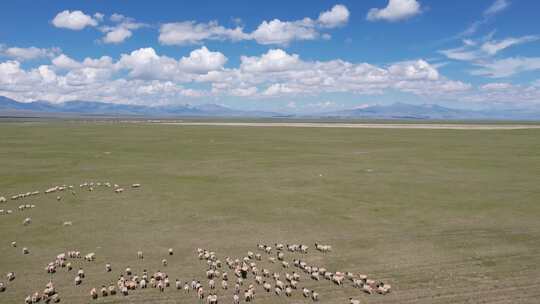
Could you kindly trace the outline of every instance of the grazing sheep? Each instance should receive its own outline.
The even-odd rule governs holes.
[[[3,282],[0,282],[0,292],[4,292],[6,289],[6,288]]]
[[[108,288],[109,292],[109,293],[111,296],[116,295],[116,288],[112,283],[111,286],[110,284]]]
[[[23,225],[27,226],[27,225],[31,224],[32,220],[29,216],[28,218],[25,218],[23,222]]]
[[[85,255],[85,260],[90,262],[95,260],[95,253],[91,252],[93,253],[87,253],[89,254]]]
[[[113,191],[116,193],[121,193],[125,190],[122,188],[117,188]]]
[[[139,282],[139,286],[142,290],[143,289],[147,288],[147,282],[144,278]]]
[[[275,287],[274,291],[277,296],[280,296],[281,295],[281,291],[282,291],[279,287]]]
[[[144,257],[143,256],[143,252],[142,251],[138,251],[137,254],[137,258],[139,259],[143,259]]]
[[[80,285],[82,282],[82,278],[78,275],[77,275],[74,280],[75,285]]]
[[[222,288],[222,289],[227,290],[228,288],[228,282],[226,280],[222,280],[221,284]]]
[[[135,183],[136,184],[132,184],[132,188],[137,188],[141,187],[141,184]]]
[[[7,201],[5,197],[1,196],[0,199],[0,203],[6,203]]]
[[[319,299],[319,294],[317,292],[313,291],[312,292],[311,297],[313,301],[318,301]]]
[[[212,290],[215,289],[215,281],[212,279],[210,279],[208,284],[210,289]]]
[[[169,255],[171,255],[171,257],[174,253],[173,249],[171,248],[169,248],[168,251]]]
[[[8,282],[13,281],[15,278],[15,274],[14,272],[10,272],[6,274],[6,278]]]
[[[63,226],[72,226],[72,221],[64,221],[63,224]]]
[[[72,270],[72,266],[71,262],[68,262],[66,265],[67,270],[70,271]]]
[[[292,288],[289,286],[288,285],[285,289],[285,294],[287,297],[291,297],[292,295]]]
[[[27,247],[23,247],[22,252],[24,254],[29,254],[30,253],[28,248]]]
[[[77,275],[81,278],[84,278],[85,277],[85,273],[83,269],[81,267],[78,271]]]
[[[354,298],[349,298],[349,304],[361,304],[360,300],[352,299]]]
[[[12,242],[11,243],[12,248],[13,247],[17,247],[17,243],[14,241]]]
[[[265,281],[263,283],[263,288],[266,292],[270,292],[271,288],[271,285]]]
[[[285,261],[282,262],[282,267],[285,268],[289,268],[289,263]]]
[[[236,294],[234,294],[233,297],[233,304],[238,304],[240,303],[240,299],[238,295]]]
[[[56,200],[57,198],[57,201],[59,201],[63,198],[61,196],[57,196]]]
[[[106,273],[107,272],[111,272],[112,270],[111,264],[109,263],[108,262],[105,266]]]
[[[107,297],[109,293],[108,294],[108,289],[103,285],[100,291],[101,291],[102,298],[103,297]]]
[[[304,287],[302,290],[302,293],[305,298],[306,298],[310,297],[311,291],[308,289]]]

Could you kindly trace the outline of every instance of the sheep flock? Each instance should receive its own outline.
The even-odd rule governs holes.
[[[166,271],[170,264],[168,258],[176,254],[173,246],[163,251],[160,256],[146,256],[143,249],[132,253],[136,260],[154,259],[159,262],[160,269],[145,269],[138,271],[128,265],[114,265],[104,257],[99,256],[94,252],[82,252],[75,248],[58,253],[42,269],[49,277],[49,281],[42,290],[29,290],[21,303],[57,303],[61,301],[61,295],[56,287],[55,274],[61,271],[72,274],[72,288],[87,288],[90,301],[113,297],[123,297],[130,303],[129,296],[146,289],[153,289],[157,291],[156,296],[167,291],[180,293],[193,299],[192,303],[205,303],[209,304],[255,302],[258,297],[281,297],[285,299],[318,302],[333,296],[312,288],[310,282],[318,282],[317,287],[327,283],[330,288],[350,288],[349,294],[357,294],[344,303],[355,304],[363,303],[359,298],[360,294],[380,296],[390,293],[392,289],[390,284],[361,273],[329,268],[324,265],[306,262],[309,255],[330,255],[334,252],[331,245],[316,243],[311,247],[305,244],[273,243],[265,243],[261,242],[241,257],[220,256],[214,251],[198,247],[193,254],[193,265],[203,269],[198,277],[187,277],[179,273],[171,274]],[[7,196],[0,196],[0,216],[12,216],[14,210],[23,213],[30,209],[37,208],[35,204],[18,204],[17,208],[2,208],[9,205],[10,201],[23,201],[30,196],[49,195],[56,196],[56,201],[61,201],[64,195],[77,195],[75,185],[60,185],[48,188],[44,192],[34,191]],[[88,286],[85,280],[94,273],[86,273],[84,267],[89,263],[102,263],[104,272],[118,273],[114,280],[105,281],[96,286]],[[77,190],[93,191],[99,188],[110,188],[113,195],[118,195],[129,189],[141,189],[141,184],[135,183],[125,187],[107,182],[85,182],[80,184]],[[4,275],[5,280],[0,279],[0,304],[2,301],[2,293],[6,292],[14,280],[22,280],[12,271]],[[21,223],[25,226],[31,225],[33,221],[28,215]],[[22,247],[21,254],[28,256],[31,252],[31,247]],[[10,240],[12,249],[18,247],[16,240]],[[72,226],[72,221],[64,221],[63,226]]]

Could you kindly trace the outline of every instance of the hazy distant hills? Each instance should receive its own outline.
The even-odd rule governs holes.
[[[479,111],[447,108],[439,105],[431,104],[416,105],[401,103],[396,103],[389,105],[375,105],[361,108],[305,115],[288,115],[280,113],[259,111],[247,111],[237,110],[214,104],[207,104],[194,106],[188,105],[147,106],[86,101],[70,101],[58,104],[53,104],[42,101],[38,101],[27,103],[22,103],[0,95],[0,116],[86,116],[90,115],[99,116],[128,116],[151,117],[259,117],[335,118],[394,119],[447,119],[451,120],[464,119],[530,120],[540,120],[540,110],[485,110]]]
[[[25,103],[18,102],[6,97],[0,96],[0,115],[9,116],[28,115],[41,115],[54,116],[51,114],[56,114],[64,116],[75,115],[93,115],[116,116],[139,116],[160,117],[203,116],[214,117],[267,117],[278,116],[281,114],[277,113],[258,111],[244,111],[231,109],[226,107],[214,104],[207,104],[195,106],[183,105],[148,106],[85,101],[69,101],[64,103],[56,104],[40,101]]]

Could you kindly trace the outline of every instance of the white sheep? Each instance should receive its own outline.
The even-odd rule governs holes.
[[[23,247],[22,252],[24,254],[29,254],[30,253],[28,248],[27,247]]]
[[[17,243],[14,241],[12,242],[11,243],[12,248],[13,247],[17,247]]]
[[[171,248],[169,248],[168,251],[169,255],[173,255],[174,253],[173,249]]]
[[[139,259],[143,259],[144,257],[143,256],[143,252],[142,251],[138,251],[137,254],[137,258]]]
[[[32,219],[29,217],[28,217],[24,219],[23,224],[23,225],[27,226],[28,225],[32,222]]]
[[[141,187],[141,184],[137,183],[133,184],[132,183],[132,188],[137,188]]]
[[[354,298],[349,298],[349,304],[361,304],[360,300],[352,299]]]
[[[5,197],[3,196],[1,196],[0,199],[0,203],[6,203],[7,201]]]

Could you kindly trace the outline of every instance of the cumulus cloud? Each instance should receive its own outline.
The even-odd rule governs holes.
[[[112,26],[103,26],[99,29],[106,34],[105,35],[102,40],[102,42],[107,43],[116,44],[121,43],[132,36],[134,30],[147,26],[146,24],[137,22],[132,18],[124,16],[120,14],[114,14],[110,15],[110,20],[116,24]]]
[[[334,6],[331,10],[322,12],[318,17],[318,21],[323,27],[332,28],[344,25],[348,22],[350,13],[346,6],[339,4]]]
[[[275,19],[268,22],[264,21],[259,25],[255,31],[251,33],[250,37],[261,44],[271,44],[286,45],[295,40],[314,40],[318,38],[319,34],[315,27],[314,21],[309,18],[304,18],[304,19],[292,22]]]
[[[7,47],[3,45],[0,45],[0,57],[6,57],[15,59],[19,61],[23,61],[44,58],[51,58],[55,56],[62,51],[58,48],[44,48],[30,47],[26,48],[20,47]]]
[[[56,15],[52,21],[54,26],[60,28],[64,28],[72,30],[81,30],[88,26],[89,27],[94,27],[98,25],[98,20],[97,20],[91,16],[86,14],[79,10],[72,11],[64,10]]]
[[[471,89],[468,84],[447,79],[438,72],[436,67],[424,60],[396,62],[387,66],[377,66],[367,63],[354,63],[342,60],[316,61],[302,60],[298,54],[290,54],[281,49],[271,49],[258,56],[241,56],[239,65],[234,68],[226,68],[227,57],[218,52],[201,47],[192,51],[186,56],[177,59],[158,54],[153,48],[142,48],[123,55],[115,62],[111,57],[89,58],[79,61],[63,54],[53,58],[50,65],[44,65],[34,69],[23,69],[18,61],[7,61],[0,64],[0,94],[25,100],[37,97],[55,102],[74,99],[140,103],[146,101],[163,103],[179,98],[234,96],[248,98],[272,98],[282,96],[311,96],[324,93],[373,94],[382,94],[387,90],[396,90],[423,96],[434,96],[459,93]],[[210,87],[210,90],[193,89],[190,85]]]
[[[309,40],[313,40],[321,38],[326,39],[330,38],[329,33],[321,33],[321,30],[345,25],[348,21],[350,14],[346,6],[338,4],[327,11],[322,12],[317,20],[306,18],[290,21],[284,21],[279,19],[267,20],[261,22],[253,32],[245,32],[243,27],[228,28],[221,25],[216,21],[212,21],[207,23],[198,23],[194,21],[190,21],[167,23],[160,26],[159,43],[166,45],[177,45],[200,44],[207,40],[227,40],[231,41],[254,40],[259,44],[268,45],[287,45],[293,41]]]
[[[205,40],[230,40],[235,41],[247,39],[248,35],[244,33],[242,27],[237,27],[233,29],[229,29],[219,25],[216,21],[214,21],[207,23],[197,23],[194,21],[184,21],[186,22],[166,23],[160,26],[159,42],[165,45],[175,45],[198,44],[202,43]]]
[[[370,9],[367,15],[367,20],[372,21],[376,21],[381,20],[393,22],[407,19],[417,15],[421,13],[421,7],[420,3],[416,0],[389,0],[388,5],[384,8],[374,8]]]

